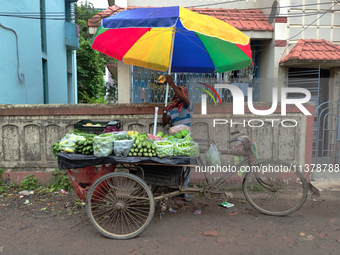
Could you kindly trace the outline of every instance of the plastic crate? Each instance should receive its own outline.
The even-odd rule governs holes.
[[[114,126],[118,129],[121,128],[121,124],[120,120],[113,120],[109,122],[99,121],[93,121],[89,119],[83,119],[74,124],[74,128],[87,133],[99,134],[103,132],[107,126]],[[94,125],[94,126],[88,125],[85,124],[90,123]],[[102,126],[95,126],[97,124],[99,124]]]

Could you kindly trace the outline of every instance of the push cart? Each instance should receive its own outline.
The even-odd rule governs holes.
[[[308,184],[303,174],[287,163],[280,161],[266,160],[259,162],[254,147],[248,136],[239,131],[230,133],[236,137],[228,142],[240,142],[239,150],[231,150],[222,152],[226,154],[236,156],[240,159],[231,170],[226,172],[216,180],[209,178],[206,171],[204,171],[207,184],[204,188],[186,188],[182,185],[187,180],[189,171],[183,171],[184,167],[206,166],[200,158],[184,157],[122,157],[111,155],[99,158],[93,155],[58,153],[58,163],[60,169],[68,169],[69,176],[78,196],[86,203],[87,214],[94,227],[102,234],[107,237],[117,239],[128,239],[137,236],[147,228],[153,218],[155,207],[155,202],[165,200],[174,196],[188,192],[202,192],[207,199],[218,198],[225,193],[224,184],[230,177],[236,173],[242,177],[242,190],[245,197],[251,206],[260,212],[267,215],[280,216],[291,214],[301,208],[306,200],[308,192]],[[165,186],[178,189],[176,191],[154,197],[152,190],[158,186]],[[237,172],[233,169],[242,170]]]
[[[153,217],[155,209],[155,202],[167,199],[173,196],[182,194],[191,188],[184,188],[180,185],[187,179],[189,171],[183,171],[183,166],[192,167],[199,164],[198,158],[182,157],[169,157],[165,158],[151,157],[118,157],[111,155],[105,157],[99,158],[93,155],[72,154],[58,153],[58,163],[60,169],[68,169],[68,173],[73,186],[79,198],[86,202],[86,211],[92,225],[102,234],[107,237],[117,239],[127,239],[132,238],[142,233],[149,225]],[[173,188],[178,190],[173,192],[155,197],[152,190],[160,186],[164,186]]]

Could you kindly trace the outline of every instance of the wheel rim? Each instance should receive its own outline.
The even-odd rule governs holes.
[[[306,200],[307,194],[306,182],[300,173],[297,173],[286,167],[284,172],[281,167],[279,172],[272,171],[264,172],[258,169],[258,170],[247,173],[243,183],[243,190],[246,198],[251,205],[260,212],[271,215],[286,215],[294,212],[300,208]],[[271,163],[267,164],[275,168],[275,165],[282,165],[282,163]]]
[[[100,232],[109,237],[116,238],[130,238],[140,234],[141,230],[150,223],[154,210],[152,194],[145,185],[134,176],[133,178],[124,174],[120,174],[118,175],[112,175],[105,178],[99,182],[94,183],[90,190],[87,204],[88,208],[88,213],[94,225]]]

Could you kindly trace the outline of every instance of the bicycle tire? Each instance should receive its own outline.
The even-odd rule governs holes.
[[[110,173],[103,176],[96,180],[89,190],[86,201],[86,210],[90,221],[97,231],[108,238],[117,239],[129,239],[140,235],[149,225],[153,217],[155,208],[153,195],[147,184],[139,177],[129,173],[121,172]]]
[[[276,161],[268,160],[258,163],[255,168],[253,167],[249,168],[244,177],[242,188],[245,197],[251,206],[263,214],[275,216],[284,216],[293,213],[302,207],[307,198],[308,192],[308,185],[306,180],[303,176],[301,172],[293,170],[290,164],[280,161]]]

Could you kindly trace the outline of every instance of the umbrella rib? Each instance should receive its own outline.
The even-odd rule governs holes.
[[[153,37],[155,37],[163,33],[167,32],[173,27],[169,28],[169,30],[161,30],[159,30],[163,32],[161,32],[156,34],[143,39],[139,39],[136,43],[139,43],[145,41],[143,40],[148,40]],[[153,31],[157,31],[157,29],[153,29]]]
[[[186,33],[178,32],[179,33],[181,34],[189,40],[198,47],[204,51],[206,52],[208,51],[204,48],[203,48],[195,42],[189,38],[189,37],[184,34]],[[177,32],[177,30],[175,31]]]

